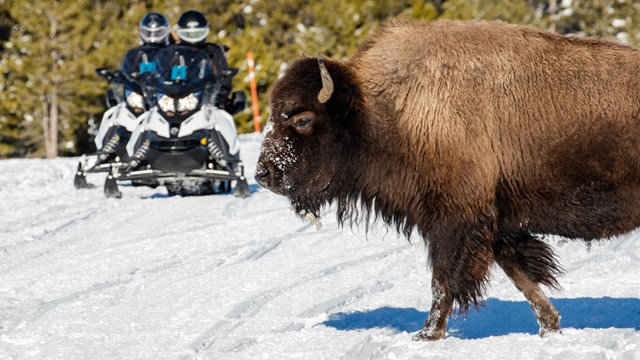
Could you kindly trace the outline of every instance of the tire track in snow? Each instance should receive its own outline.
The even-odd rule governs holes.
[[[254,203],[254,196],[250,195],[249,197],[245,198],[239,198],[232,194],[226,196],[233,196],[233,200],[227,202],[223,208],[221,216],[225,216],[227,215],[235,217],[239,216],[237,214],[238,210],[250,208],[250,204]]]
[[[88,219],[94,214],[98,213],[98,209],[91,209],[87,210],[76,211],[70,214],[64,213],[58,213],[58,217],[48,219],[42,218],[38,215],[31,216],[29,218],[38,219],[37,227],[41,232],[30,236],[34,238],[33,240],[28,240],[18,241],[9,246],[0,246],[0,251],[10,247],[17,247],[25,244],[29,244],[51,236],[64,229],[68,228],[77,223]],[[16,223],[15,226],[21,227],[18,229],[5,229],[0,233],[9,234],[22,231],[25,229],[25,224]],[[50,229],[47,229],[51,223],[55,225]],[[73,209],[70,207],[66,207],[62,210]],[[27,228],[31,228],[32,224],[28,224]],[[51,212],[50,209],[46,214]],[[61,221],[63,223],[58,225]]]
[[[35,322],[44,315],[58,307],[66,304],[84,300],[83,297],[94,293],[100,293],[106,290],[131,283],[134,279],[133,276],[122,280],[110,281],[95,284],[86,289],[74,292],[68,295],[58,299],[42,304],[31,317],[30,322]]]
[[[366,360],[377,359],[381,353],[387,349],[388,345],[386,342],[375,341],[372,335],[368,335],[365,340],[364,344],[359,344],[353,347],[347,351],[347,353],[342,356],[341,359],[350,360]]]
[[[120,286],[126,285],[134,281],[134,277],[128,277],[126,278],[112,281],[108,281],[97,283],[85,289],[73,292],[65,296],[60,297],[54,300],[43,302],[36,306],[28,305],[29,309],[35,307],[34,310],[18,318],[15,318],[10,322],[14,325],[8,325],[8,321],[2,325],[0,333],[9,333],[15,330],[19,327],[37,322],[41,318],[48,313],[63,305],[70,304],[79,301],[83,301],[88,296],[97,293],[102,293],[107,290]]]
[[[16,253],[23,248],[27,246],[38,244],[47,239],[55,237],[59,233],[68,229],[79,223],[81,223],[96,215],[99,211],[95,209],[73,214],[74,218],[70,219],[53,229],[46,230],[41,234],[34,236],[32,240],[23,240],[13,244],[4,246],[0,246],[0,254],[6,255],[12,253]],[[29,252],[20,254],[25,256],[24,260],[10,265],[0,270],[0,275],[5,275],[25,265],[34,260],[42,257],[68,245],[83,240],[83,238],[75,237],[70,240],[64,241],[60,241],[53,243],[44,245],[44,249],[35,249]],[[9,261],[6,258],[2,263],[6,265]]]
[[[5,199],[6,203],[11,205],[11,208],[4,206],[0,207],[0,212],[4,214],[8,212],[16,214],[21,214],[25,212],[23,210],[27,209],[29,212],[33,212],[34,208],[34,201],[40,204],[45,204],[52,200],[58,199],[60,195],[42,196],[38,197],[34,200],[30,199],[26,199],[20,202],[16,201],[10,200],[12,199],[4,198],[3,191],[0,190],[0,195]],[[37,213],[30,214],[30,217],[35,219],[46,218],[46,214],[50,214],[50,208],[45,208],[47,209],[42,210]],[[13,220],[15,221],[5,223],[6,227],[11,228],[11,226],[18,226],[22,225],[17,220]],[[0,234],[8,232],[8,231],[0,228]],[[8,195],[14,195],[13,193]]]
[[[43,316],[63,305],[71,304],[75,302],[84,301],[88,296],[95,295],[104,295],[106,291],[116,288],[123,287],[132,288],[134,284],[144,283],[149,275],[155,275],[180,265],[180,262],[171,258],[159,263],[154,261],[152,265],[143,269],[136,268],[116,276],[117,280],[108,280],[99,282],[81,290],[73,291],[67,295],[59,297],[54,300],[42,302],[35,306],[31,305],[28,306],[36,309],[30,313],[25,314],[20,317],[12,319],[13,326],[7,325],[9,321],[4,321],[0,329],[0,333],[5,333],[13,331],[18,325],[21,326],[34,323]],[[11,311],[15,314],[17,312]]]
[[[392,249],[375,254],[331,266],[312,274],[306,276],[302,279],[290,285],[279,287],[263,292],[244,301],[235,306],[226,316],[224,320],[220,320],[193,342],[191,346],[194,354],[200,354],[211,348],[220,338],[246,323],[246,321],[256,316],[264,306],[277,297],[299,286],[340,272],[370,262],[376,262],[389,257],[397,255],[409,249],[405,246],[399,246]],[[318,305],[307,312],[311,313],[315,310],[320,310],[323,306],[329,308],[334,305],[338,306],[341,301],[348,301],[339,297],[331,301]],[[389,284],[375,284],[370,293],[384,291],[392,286]],[[365,289],[353,290],[353,295],[362,297],[368,294]],[[188,355],[182,358],[190,358]]]
[[[302,234],[305,230],[309,229],[314,225],[310,224],[307,224],[300,227],[293,231],[294,235],[289,234],[270,239],[267,243],[261,242],[260,246],[242,259],[242,261],[253,260],[257,260],[263,257],[269,253],[273,251],[278,247],[284,242],[288,240],[293,240]],[[257,243],[257,241],[253,241],[253,243]]]
[[[392,288],[393,286],[389,281],[376,281],[373,285],[366,288],[357,288],[352,290],[345,294],[339,295],[327,301],[315,305],[301,314],[300,317],[311,318],[323,313],[327,313],[334,309],[344,306],[352,302],[363,298],[364,296],[383,292]]]
[[[194,264],[200,263],[205,261],[214,263],[207,266],[199,272],[189,277],[190,278],[207,275],[210,272],[225,266],[231,266],[244,264],[244,262],[252,260],[257,260],[274,250],[287,240],[295,240],[297,236],[288,235],[284,236],[280,236],[263,241],[252,240],[240,244],[236,244],[209,251],[203,253],[198,250],[197,255],[186,260],[174,260],[171,265],[162,269],[167,270],[178,267],[189,267]],[[306,225],[295,230],[294,233],[299,234],[310,227]]]
[[[268,244],[262,245],[258,249],[245,256],[243,249],[255,249],[257,241],[253,240],[243,244],[230,246],[220,249],[216,249],[205,253],[201,253],[195,257],[190,257],[186,260],[177,258],[175,254],[161,260],[157,259],[141,266],[138,266],[128,272],[124,275],[118,275],[129,277],[126,281],[122,280],[101,282],[86,289],[75,292],[58,300],[48,302],[54,306],[45,307],[44,313],[52,310],[59,305],[70,302],[76,297],[108,289],[120,284],[124,285],[127,284],[143,282],[150,275],[158,275],[170,271],[175,271],[180,272],[179,269],[188,268],[195,264],[212,259],[222,259],[219,261],[214,261],[214,265],[208,265],[203,270],[188,278],[192,278],[205,275],[209,272],[224,266],[239,265],[245,261],[258,259],[274,249],[285,240],[292,236],[282,236],[270,240]],[[240,259],[230,262],[225,260],[236,257],[240,254],[243,254]],[[309,227],[305,225],[295,232],[300,232]],[[130,239],[123,243],[130,243]],[[165,233],[164,236],[172,236]]]

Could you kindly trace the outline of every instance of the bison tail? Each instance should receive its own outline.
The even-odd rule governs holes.
[[[528,233],[522,233],[518,234],[504,234],[496,239],[493,246],[494,255],[498,263],[508,264],[520,270],[532,280],[536,282],[547,286],[555,290],[560,290],[560,286],[556,278],[564,272],[558,261],[557,257],[550,245],[543,241],[538,236]]]

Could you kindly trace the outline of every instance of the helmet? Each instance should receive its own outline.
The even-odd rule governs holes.
[[[143,44],[155,44],[166,45],[168,42],[170,31],[169,23],[167,19],[164,15],[157,13],[149,13],[144,16],[139,25],[140,37]]]
[[[181,15],[178,20],[176,30],[179,37],[182,41],[192,44],[200,44],[204,42],[209,32],[209,26],[208,22],[202,13],[194,10],[189,10]]]

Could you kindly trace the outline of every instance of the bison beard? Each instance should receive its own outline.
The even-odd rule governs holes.
[[[499,23],[419,22],[392,20],[384,24],[348,61],[306,58],[293,62],[271,92],[272,113],[256,170],[256,180],[266,188],[289,197],[298,215],[314,220],[322,206],[336,202],[339,224],[382,220],[408,237],[414,229],[424,238],[432,271],[432,306],[424,327],[414,338],[432,340],[445,337],[447,319],[455,304],[464,312],[481,302],[492,264],[497,263],[528,300],[539,323],[541,335],[560,330],[560,316],[541,289],[540,284],[559,290],[557,278],[562,272],[551,247],[534,234],[554,234],[586,241],[625,233],[640,225],[640,82],[640,53],[636,49],[596,39],[569,38],[530,28]]]

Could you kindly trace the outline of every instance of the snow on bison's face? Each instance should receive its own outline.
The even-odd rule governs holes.
[[[335,184],[336,171],[339,167],[352,166],[343,161],[345,152],[344,143],[346,128],[337,118],[335,114],[341,112],[339,109],[344,102],[339,101],[340,95],[333,93],[333,82],[322,59],[304,58],[293,63],[287,70],[286,74],[275,84],[271,94],[271,115],[265,127],[262,147],[256,170],[256,181],[262,186],[278,194],[287,196],[298,214],[311,213],[316,215],[322,205],[329,201],[331,189]]]

